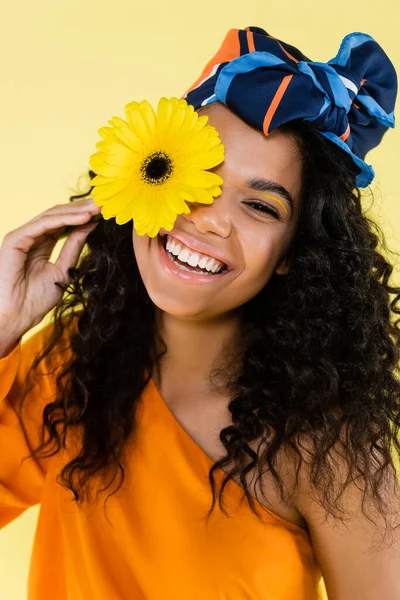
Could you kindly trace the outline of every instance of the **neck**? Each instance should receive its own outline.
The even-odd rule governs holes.
[[[191,321],[179,318],[161,311],[157,311],[157,329],[167,348],[166,352],[159,360],[153,374],[153,379],[160,390],[169,389],[173,386],[182,386],[187,390],[198,392],[206,391],[209,387],[209,379],[213,366],[220,365],[228,350],[230,355],[236,352],[240,321],[240,317],[237,312],[224,315],[213,320],[203,321]]]

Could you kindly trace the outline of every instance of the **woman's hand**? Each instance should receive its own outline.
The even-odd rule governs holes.
[[[76,265],[89,232],[95,228],[97,223],[88,223],[93,215],[100,213],[101,208],[95,205],[91,197],[79,201],[57,205],[40,214],[21,226],[7,233],[3,239],[0,249],[0,357],[4,354],[4,350],[14,345],[23,334],[41,321],[44,317],[61,299],[63,292],[54,282],[58,281],[69,283],[68,269]],[[53,248],[68,226],[76,227],[67,238],[55,263],[48,262]]]

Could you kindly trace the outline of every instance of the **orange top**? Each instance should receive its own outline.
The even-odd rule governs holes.
[[[0,362],[0,528],[15,519],[30,506],[41,503],[31,559],[28,586],[28,600],[199,600],[316,600],[323,597],[321,575],[305,530],[270,512],[260,511],[262,522],[257,519],[245,500],[239,505],[243,495],[241,487],[233,480],[227,484],[224,499],[231,518],[224,515],[217,504],[207,525],[205,519],[212,496],[208,481],[208,471],[213,462],[181,426],[161,397],[151,380],[139,403],[137,441],[129,449],[125,480],[119,491],[108,498],[104,512],[104,500],[113,487],[100,494],[97,502],[79,508],[72,500],[72,493],[55,481],[61,466],[70,460],[64,450],[47,459],[21,461],[40,440],[40,426],[43,407],[55,397],[55,381],[49,374],[40,379],[26,399],[22,412],[16,408],[28,367],[43,344],[46,327],[25,341],[17,344]],[[224,474],[219,469],[216,481],[222,481]]]

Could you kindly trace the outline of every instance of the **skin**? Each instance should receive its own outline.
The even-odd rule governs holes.
[[[226,406],[229,398],[216,394],[209,386],[208,377],[212,366],[225,344],[233,348],[240,321],[240,307],[266,285],[274,272],[284,277],[290,267],[285,257],[297,229],[301,198],[301,157],[293,139],[275,129],[268,137],[247,125],[225,106],[215,103],[207,107],[209,123],[217,128],[225,148],[225,161],[213,170],[223,178],[222,194],[210,205],[191,205],[191,214],[178,216],[172,235],[177,231],[188,233],[230,257],[233,270],[227,277],[206,285],[190,285],[165,272],[160,266],[157,249],[157,239],[133,234],[133,246],[140,272],[149,295],[156,306],[159,330],[169,350],[158,365],[153,378],[165,402],[189,434],[205,452],[215,460],[226,453],[217,439],[218,432],[231,421]],[[269,493],[269,508],[290,521],[308,526],[312,544],[324,578],[330,600],[393,600],[400,597],[400,534],[395,532],[390,550],[380,545],[383,522],[377,514],[375,526],[361,513],[361,493],[356,484],[349,484],[345,497],[345,506],[351,516],[345,524],[331,516],[325,519],[325,512],[309,492],[309,474],[305,465],[301,470],[299,484],[295,486],[294,470],[290,455],[281,461],[281,475],[294,496],[291,506],[282,504],[267,476],[264,487]],[[278,193],[271,198],[247,188],[244,181],[253,176],[268,178],[284,186],[293,197],[293,211]],[[279,213],[280,219],[245,204],[251,200],[262,202]],[[346,469],[338,454],[336,466],[338,477],[345,479]],[[400,515],[400,500],[389,493],[394,512]]]
[[[298,200],[300,189],[300,157],[293,141],[276,130],[267,138],[261,133],[248,126],[220,103],[208,108],[209,123],[217,128],[225,148],[225,161],[212,170],[223,178],[222,194],[210,205],[191,203],[191,214],[178,216],[171,236],[176,231],[183,231],[221,251],[234,264],[229,279],[218,279],[211,285],[190,286],[171,277],[159,268],[156,238],[152,240],[146,236],[133,235],[134,249],[144,282],[152,300],[162,311],[182,320],[203,323],[212,319],[224,320],[229,313],[242,305],[261,290],[268,281],[275,270],[284,273],[288,267],[284,264],[278,267],[281,258],[290,246],[297,224],[297,201],[293,214],[285,201],[277,193],[268,198],[262,193],[246,188],[244,182],[252,175],[262,175],[281,183]],[[261,212],[244,203],[256,199],[276,211],[281,217],[280,221],[270,214]]]
[[[301,188],[301,159],[293,140],[276,130],[268,137],[250,127],[223,105],[217,103],[207,108],[209,123],[217,128],[225,148],[225,162],[212,170],[223,178],[222,194],[210,205],[191,204],[191,214],[179,215],[171,234],[177,231],[185,232],[215,248],[231,259],[232,271],[228,276],[206,285],[189,285],[165,272],[160,266],[157,247],[157,238],[133,234],[133,245],[139,269],[150,298],[159,309],[159,329],[168,346],[168,374],[164,371],[165,365],[161,365],[160,384],[162,388],[166,379],[184,377],[186,388],[204,388],[211,366],[225,341],[234,339],[240,320],[240,307],[262,289],[275,271],[282,275],[288,271],[287,260],[281,260],[289,248],[296,230]],[[295,209],[291,211],[285,199],[276,194],[271,199],[246,187],[244,183],[250,176],[262,176],[280,183],[292,194]],[[245,203],[256,200],[278,213],[280,220],[271,214],[257,210]]]

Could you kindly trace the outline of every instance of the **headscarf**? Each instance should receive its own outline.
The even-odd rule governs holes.
[[[362,33],[351,33],[344,38],[336,56],[326,63],[311,61],[297,48],[270,35],[263,29],[256,27],[248,27],[244,29],[231,29],[226,35],[219,50],[206,65],[200,76],[182,97],[196,109],[216,101],[223,103],[248,124],[267,135],[276,128],[289,121],[300,119],[314,123],[323,136],[347,152],[359,169],[356,181],[357,187],[366,187],[374,178],[373,168],[364,161],[366,153],[380,143],[384,133],[395,124],[394,110],[397,91],[397,77],[393,64],[378,43],[369,35]]]

